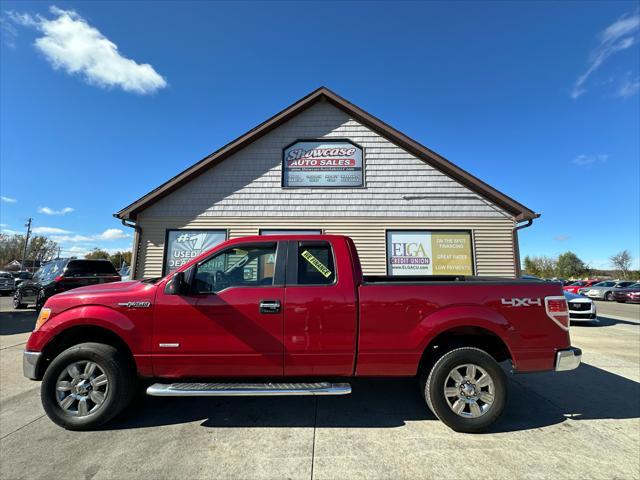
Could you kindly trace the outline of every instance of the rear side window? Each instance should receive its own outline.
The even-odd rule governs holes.
[[[305,242],[300,242],[298,249],[298,269],[297,276],[299,285],[326,285],[333,284],[335,280],[335,269],[333,255],[330,245],[327,243],[318,244],[316,243],[305,245]]]
[[[0,278],[13,278],[13,277],[10,273],[0,272]]]
[[[117,275],[115,268],[111,262],[107,261],[76,260],[75,260],[71,260],[67,265],[64,276],[68,277],[89,276],[106,275]]]

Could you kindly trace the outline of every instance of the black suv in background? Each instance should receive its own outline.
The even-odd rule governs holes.
[[[56,294],[78,287],[102,283],[121,281],[120,276],[111,262],[107,260],[93,260],[62,259],[49,262],[40,268],[31,279],[25,280],[15,289],[13,300],[14,309],[25,309],[29,304],[35,304],[36,309],[40,309],[48,298]]]

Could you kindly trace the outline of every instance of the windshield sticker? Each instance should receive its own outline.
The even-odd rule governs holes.
[[[301,256],[306,260],[318,271],[326,278],[331,277],[332,273],[322,262],[312,255],[309,251],[306,250],[302,252]]]

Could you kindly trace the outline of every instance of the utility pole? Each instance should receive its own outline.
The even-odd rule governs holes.
[[[27,228],[22,258],[22,262],[21,269],[26,270],[25,264],[27,252],[28,243],[31,232],[31,230],[32,218],[29,218],[27,223],[25,225]]]
[[[60,259],[61,249],[61,247],[58,247],[58,252],[57,259]]]

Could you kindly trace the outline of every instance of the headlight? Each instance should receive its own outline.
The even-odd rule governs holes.
[[[50,318],[51,314],[51,309],[49,308],[42,308],[38,316],[34,331],[37,330]]]

